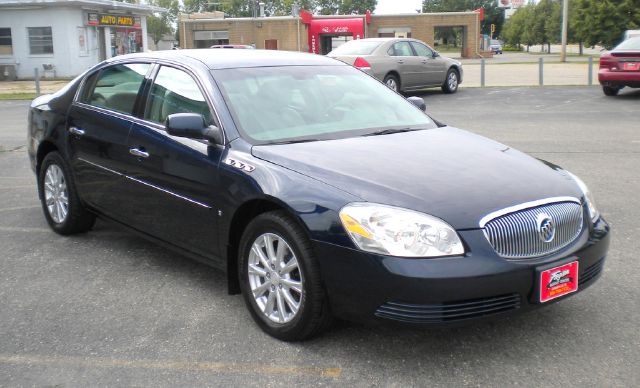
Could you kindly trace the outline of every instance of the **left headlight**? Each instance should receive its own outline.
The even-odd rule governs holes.
[[[599,212],[596,207],[593,197],[591,193],[586,185],[580,178],[568,171],[567,172],[573,179],[579,187],[583,194],[585,199],[592,222],[595,222],[599,216]]]
[[[395,256],[410,257],[432,257],[464,254],[464,247],[459,237],[453,228],[442,220],[432,216],[410,210],[385,205],[369,203],[351,203],[342,208],[339,213],[342,224],[358,248],[365,251]]]

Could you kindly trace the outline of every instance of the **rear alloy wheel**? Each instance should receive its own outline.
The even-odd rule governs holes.
[[[443,92],[450,94],[456,92],[458,88],[459,82],[459,76],[457,70],[456,70],[452,68],[448,70],[445,81],[442,87]]]
[[[240,242],[240,256],[238,261],[241,287],[245,301],[254,319],[263,331],[276,338],[287,341],[294,341],[308,339],[318,334],[327,327],[331,319],[324,291],[320,279],[319,270],[307,237],[301,229],[284,211],[274,211],[257,216],[247,227]]]
[[[91,229],[95,222],[95,215],[87,211],[83,206],[79,199],[75,189],[75,185],[66,163],[58,152],[52,152],[47,154],[42,163],[38,179],[39,194],[46,220],[52,229],[56,232],[60,234],[66,235],[85,232]]]
[[[603,86],[603,91],[606,96],[615,96],[617,95],[621,88],[608,86]]]
[[[396,92],[400,92],[400,82],[397,76],[396,76],[392,74],[388,74],[384,79],[384,84],[391,89]]]

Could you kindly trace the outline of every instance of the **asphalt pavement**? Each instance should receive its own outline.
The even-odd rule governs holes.
[[[528,88],[466,88],[451,96],[435,91],[424,94],[429,113],[442,121],[493,138],[532,155],[561,165],[583,178],[593,191],[600,210],[613,226],[612,243],[602,278],[586,291],[546,308],[501,320],[452,329],[420,329],[391,326],[371,327],[343,322],[321,337],[304,343],[282,343],[263,334],[253,323],[240,296],[227,296],[224,274],[167,251],[101,220],[89,234],[61,238],[48,229],[37,200],[34,174],[29,169],[25,147],[27,102],[0,101],[0,340],[0,386],[51,386],[70,387],[101,386],[282,386],[289,385],[354,386],[556,386],[640,387],[640,259],[640,238],[638,192],[640,188],[640,91],[624,91],[616,98],[605,97],[598,87],[532,87]]]

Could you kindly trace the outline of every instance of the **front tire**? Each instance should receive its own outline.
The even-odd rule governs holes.
[[[616,96],[619,92],[621,88],[608,86],[603,86],[603,93],[607,96]]]
[[[44,157],[39,173],[38,182],[39,195],[46,220],[51,228],[58,234],[67,235],[85,232],[91,229],[95,222],[95,215],[86,210],[78,197],[72,175],[65,161],[58,152],[51,152]]]
[[[443,93],[451,94],[456,92],[458,88],[459,82],[459,75],[456,69],[451,68],[448,71],[444,82],[442,86]]]
[[[320,278],[320,271],[308,238],[300,227],[285,211],[274,211],[260,215],[250,222],[242,236],[239,249],[238,268],[242,293],[248,308],[254,320],[265,333],[284,341],[298,341],[308,339],[319,334],[329,325],[331,318],[326,296]]]

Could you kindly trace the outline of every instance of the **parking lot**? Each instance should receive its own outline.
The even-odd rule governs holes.
[[[37,199],[34,176],[29,168],[25,146],[27,101],[0,101],[0,366],[0,386],[276,386],[289,385],[370,386],[640,386],[640,258],[640,207],[637,199],[640,188],[640,91],[625,89],[617,98],[604,97],[599,87],[520,87],[516,88],[463,88],[453,95],[444,95],[438,89],[424,94],[428,112],[440,121],[489,137],[562,166],[578,175],[590,186],[600,210],[613,226],[613,238],[604,274],[593,287],[562,302],[530,313],[455,329],[421,329],[392,326],[371,327],[342,322],[320,338],[301,343],[282,343],[265,335],[253,323],[241,297],[227,295],[224,274],[167,251],[100,220],[91,233],[64,238],[48,230]]]

